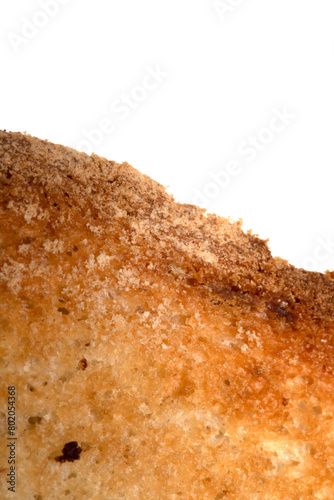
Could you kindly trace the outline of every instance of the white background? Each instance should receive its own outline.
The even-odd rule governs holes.
[[[126,160],[139,170],[165,185],[178,201],[199,204],[212,212],[235,219],[243,218],[245,227],[269,240],[273,254],[287,259],[296,266],[321,271],[334,269],[333,184],[334,151],[333,146],[334,90],[334,0],[219,0],[126,0],[16,0],[1,3],[0,12],[1,47],[0,112],[0,129],[24,131],[44,139],[87,150],[119,162]],[[279,123],[274,117],[279,112],[291,117]],[[224,185],[212,180],[215,174],[225,179]],[[95,132],[103,122],[105,132]],[[255,138],[257,146],[247,146]],[[147,76],[154,72],[161,76]]]

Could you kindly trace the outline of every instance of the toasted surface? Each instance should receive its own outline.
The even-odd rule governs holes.
[[[208,214],[198,207],[176,203],[162,186],[125,163],[119,164],[18,133],[0,132],[0,284],[1,430],[3,443],[7,435],[7,386],[17,386],[17,488],[19,500],[86,499],[246,499],[334,499],[333,347],[334,281],[329,275],[298,270],[281,259],[273,259],[265,241],[242,231],[241,224]],[[1,498],[12,498],[7,491],[8,455],[3,444],[0,453]]]

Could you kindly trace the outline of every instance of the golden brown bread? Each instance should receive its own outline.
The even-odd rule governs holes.
[[[18,133],[0,132],[0,255],[1,443],[7,438],[7,386],[16,385],[18,429],[17,496],[21,500],[83,499],[182,499],[186,500],[251,499],[334,499],[333,346],[334,280],[328,275],[296,269],[283,260],[272,257],[265,241],[242,231],[241,225],[214,215],[207,215],[198,207],[176,203],[163,187],[127,164],[119,164]],[[1,498],[13,498],[7,490],[8,456],[3,444],[0,453]]]

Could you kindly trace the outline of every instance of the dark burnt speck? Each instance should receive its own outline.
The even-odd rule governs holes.
[[[62,463],[66,462],[66,461],[70,462],[74,462],[74,461],[79,459],[80,458],[80,454],[82,450],[81,448],[76,441],[71,441],[73,442],[66,443],[62,450],[63,454],[55,458],[56,461]]]
[[[66,308],[60,307],[58,308],[58,312],[60,312],[65,315],[68,315],[69,313],[69,312]]]
[[[275,313],[278,318],[284,319],[288,321],[292,321],[293,320],[293,316],[291,312],[280,305],[274,302],[270,302],[272,303],[267,304],[267,308],[274,313]]]
[[[82,358],[79,362],[79,366],[78,364],[79,369],[84,370],[86,369],[88,364],[86,359],[84,358]]]
[[[38,416],[31,416],[33,417],[29,417],[28,421],[30,425],[40,424],[42,420],[42,417]]]

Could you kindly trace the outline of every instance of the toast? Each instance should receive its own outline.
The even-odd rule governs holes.
[[[13,498],[10,488],[8,397],[11,388],[15,386],[15,485],[17,498],[24,500],[97,499],[193,500],[246,499],[334,499],[334,376],[334,283],[333,276],[297,269],[282,259],[272,257],[266,241],[241,229],[241,221],[233,222],[191,205],[176,203],[163,186],[124,163],[120,164],[23,134],[0,131],[0,345],[1,401],[0,498]]]

